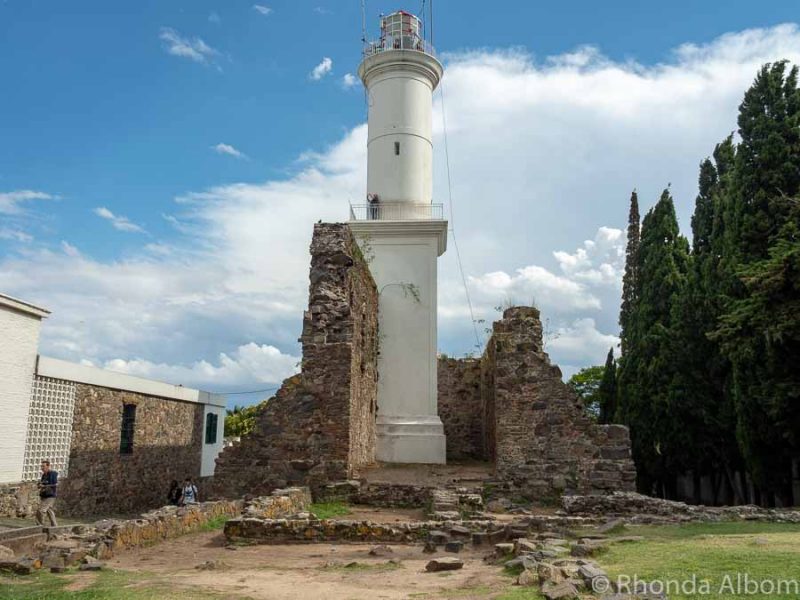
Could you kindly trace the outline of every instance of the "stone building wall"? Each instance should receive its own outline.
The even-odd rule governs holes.
[[[477,359],[469,359],[459,360],[441,356],[438,361],[438,412],[444,426],[444,430],[447,440],[447,460],[484,459],[485,453],[483,438],[483,412],[481,396],[481,361]]]
[[[262,408],[258,415],[255,430],[218,456],[213,488],[216,495],[230,497],[246,494],[266,494],[277,488],[300,484],[313,486],[356,476],[361,467],[375,461],[375,419],[377,395],[378,294],[368,268],[348,226],[344,224],[316,224],[311,245],[309,307],[305,314],[301,339],[303,356],[300,373],[286,380],[278,392]]]
[[[538,310],[529,306],[506,309],[501,320],[494,323],[492,335],[485,358],[484,372],[494,381],[487,381],[484,387],[490,390],[490,397],[485,404],[488,418],[493,421],[496,470],[498,478],[510,482],[523,495],[540,500],[553,499],[561,494],[592,494],[634,490],[635,470],[630,451],[628,428],[618,425],[599,425],[587,415],[576,395],[562,380],[560,369],[551,363],[542,346],[542,327]]]
[[[196,403],[185,402],[79,383],[76,388],[68,477],[60,479],[58,507],[59,514],[75,516],[129,514],[164,505],[170,481],[193,477],[196,482],[200,475],[204,405]],[[136,412],[133,447],[131,454],[120,454],[121,430],[123,407],[127,404],[136,405]]]

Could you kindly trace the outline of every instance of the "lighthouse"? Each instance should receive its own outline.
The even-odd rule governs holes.
[[[443,217],[442,205],[433,202],[432,181],[432,96],[442,77],[443,68],[424,38],[421,19],[407,12],[399,11],[380,18],[380,39],[366,44],[358,73],[366,89],[368,106],[368,166],[366,204],[351,206],[350,225],[368,262],[379,293],[380,351],[378,365],[377,459],[382,462],[445,464],[446,440],[437,408],[437,259],[446,251],[447,223]]]

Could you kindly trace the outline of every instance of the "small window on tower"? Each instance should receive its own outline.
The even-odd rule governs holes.
[[[394,151],[395,155],[399,156],[400,154],[400,143],[401,142],[398,141],[394,142]]]

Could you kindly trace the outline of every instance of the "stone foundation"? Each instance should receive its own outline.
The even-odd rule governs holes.
[[[618,492],[608,495],[585,495],[565,496],[562,500],[563,508],[571,515],[601,515],[605,517],[662,517],[670,521],[727,521],[748,520],[793,523],[800,523],[800,511],[789,509],[767,509],[752,505],[717,507],[698,505],[689,505],[684,503],[656,498],[630,492]]]
[[[12,484],[0,484],[0,518],[28,517],[34,514],[39,504],[38,487],[36,482],[23,482]]]
[[[348,226],[343,224],[316,224],[311,247],[309,310],[305,313],[301,340],[303,357],[301,373],[286,380],[277,394],[264,405],[258,415],[256,430],[218,456],[213,490],[217,496],[234,497],[249,494],[265,494],[288,485],[309,485],[315,488],[328,482],[352,478],[364,467],[375,461],[378,330],[378,294],[368,268]]]

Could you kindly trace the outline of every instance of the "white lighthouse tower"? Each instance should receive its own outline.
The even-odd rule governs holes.
[[[443,218],[441,204],[432,204],[432,95],[443,74],[443,68],[421,34],[421,21],[410,13],[399,11],[381,18],[381,39],[367,45],[358,72],[367,90],[368,104],[368,167],[367,204],[351,207],[351,227],[363,248],[379,291],[380,341],[377,431],[378,435],[377,457],[379,461],[401,463],[445,463],[446,442],[437,408],[437,260],[446,250],[447,223]]]

